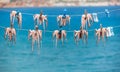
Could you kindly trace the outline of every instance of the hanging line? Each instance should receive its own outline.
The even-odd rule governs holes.
[[[29,15],[33,15],[35,14],[29,13],[20,12],[23,14]],[[109,10],[109,12],[117,11],[120,10],[120,9],[112,9],[114,10]],[[0,9],[0,11],[10,12],[12,11],[8,10]],[[46,15],[49,17],[55,17],[59,15],[57,15]],[[99,12],[95,12],[98,14],[106,13],[104,12],[106,11],[103,11]],[[72,16],[83,16],[81,15],[77,14],[79,15],[69,15]],[[91,12],[90,14],[92,14]]]
[[[32,29],[17,29],[15,30],[24,31],[28,31]],[[120,25],[116,26],[112,27],[114,28],[120,28]],[[0,28],[3,28],[4,29],[8,27],[0,26]],[[47,32],[52,32],[54,31],[48,30],[44,31]],[[89,31],[94,31],[96,29],[92,29],[87,31],[91,32]],[[65,31],[68,32],[75,32],[73,31]],[[111,27],[113,26],[109,26],[107,27]]]
[[[17,30],[28,31],[31,29],[15,29]],[[0,28],[4,29],[8,27],[0,26]]]

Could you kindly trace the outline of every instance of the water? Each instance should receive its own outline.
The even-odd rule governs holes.
[[[34,48],[34,52],[31,51],[31,40],[28,40],[27,35],[28,37],[28,32],[26,31],[18,31],[17,29],[17,37],[16,44],[14,45],[8,45],[7,41],[4,38],[4,29],[0,27],[0,72],[120,72],[120,28],[114,28],[114,30],[115,36],[108,38],[104,46],[102,42],[101,41],[97,47],[94,35],[94,31],[89,32],[89,36],[88,43],[87,45],[83,44],[81,40],[78,45],[78,47],[75,43],[73,38],[73,34],[72,32],[68,32],[67,35],[67,42],[66,40],[63,46],[62,46],[61,42],[58,43],[58,47],[56,49],[54,41],[52,39],[52,33],[43,33],[42,46],[42,48],[40,48],[40,54],[38,54],[38,50],[36,45]],[[0,26],[8,27],[10,23],[9,19],[9,13],[11,12],[2,11],[5,10],[10,10],[8,11],[15,10],[20,11],[20,12],[33,14],[38,13],[42,9],[44,13],[48,15],[48,23],[49,24],[47,30],[54,31],[52,30],[58,29],[57,23],[56,21],[56,17],[50,17],[49,15],[58,15],[63,13],[64,8],[66,8],[69,15],[72,15],[83,14],[85,8],[86,9],[91,13],[95,12],[99,12],[104,11],[104,9],[114,10],[115,9],[119,9],[120,7],[120,6],[111,6],[107,7],[51,7],[33,8],[3,8],[3,10],[0,10]],[[110,18],[108,18],[103,14],[98,14],[99,23],[97,23],[93,24],[91,28],[89,28],[89,30],[97,28],[99,28],[99,24],[102,23],[104,27],[109,26],[118,26],[120,23],[120,9],[119,11],[115,11],[110,13]],[[31,15],[23,14],[23,21],[22,28],[27,29],[34,29],[34,25],[33,18]],[[72,31],[74,30],[78,30],[80,25],[81,17],[79,16],[74,16],[72,18],[71,16],[71,21],[70,30],[68,27],[68,26],[63,28],[68,31],[68,30]],[[17,23],[16,21],[14,26],[18,29]],[[43,28],[39,26],[40,30],[41,29]]]

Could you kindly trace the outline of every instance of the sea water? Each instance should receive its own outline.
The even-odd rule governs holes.
[[[105,9],[111,10],[115,10],[120,8],[120,6],[104,6],[100,7],[42,7],[22,8],[1,8],[0,11],[0,26],[5,27],[9,27],[10,25],[10,11],[14,10],[19,11],[22,13],[23,20],[22,23],[22,29],[34,29],[34,27],[33,14],[40,13],[40,10],[42,10],[44,15],[45,14],[46,14],[48,18],[48,26],[46,30],[47,31],[52,31],[52,32],[43,32],[41,46],[39,51],[38,52],[37,44],[34,45],[34,50],[32,53],[31,48],[31,40],[28,40],[28,31],[21,30],[17,30],[16,40],[16,44],[12,45],[5,39],[4,40],[4,35],[5,29],[0,27],[0,72],[120,72],[120,28],[113,28],[114,33],[115,35],[111,37],[109,37],[105,42],[105,46],[101,40],[97,46],[96,43],[96,39],[94,35],[94,29],[98,29],[100,22],[104,27],[113,26],[111,27],[119,26],[120,24],[120,10],[110,12],[110,18],[106,17],[105,13],[102,13],[98,14],[99,23],[94,23],[89,29],[88,27],[89,36],[88,37],[88,42],[89,43],[85,44],[80,40],[77,46],[74,41],[73,31],[75,30],[79,30],[81,22],[81,16],[84,12],[84,9],[88,9],[86,10],[90,13],[104,12]],[[63,29],[67,31],[71,31],[72,32],[67,32],[67,40],[65,41],[63,45],[62,44],[60,40],[56,48],[55,43],[55,39],[52,39],[52,33],[55,30],[59,29],[58,28],[57,19],[57,15],[63,14],[63,9],[67,9],[67,14],[71,15],[71,19],[70,26],[63,27]],[[19,29],[16,20],[14,24],[15,29]],[[39,29],[43,30],[42,26],[39,26]],[[89,30],[93,30],[91,31],[89,31]]]

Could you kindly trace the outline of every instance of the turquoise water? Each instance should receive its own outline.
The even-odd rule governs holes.
[[[38,54],[38,50],[36,45],[34,48],[34,52],[31,51],[31,40],[28,41],[28,32],[26,31],[21,31],[17,30],[17,38],[16,43],[15,45],[8,45],[7,40],[4,39],[4,29],[0,27],[0,72],[120,72],[120,28],[114,28],[114,33],[116,34],[112,37],[108,38],[104,47],[102,42],[101,41],[97,47],[94,35],[94,31],[90,31],[89,34],[88,44],[86,45],[82,43],[82,41],[79,42],[78,46],[75,44],[72,32],[68,32],[67,35],[67,42],[66,40],[63,46],[62,46],[61,42],[58,43],[58,47],[55,47],[55,43],[52,39],[52,34],[51,32],[43,33],[42,46],[40,49],[40,54]],[[85,8],[86,9],[91,13],[96,12],[100,12],[107,8],[107,9],[112,10],[119,9],[120,7],[120,6],[110,6],[108,7],[56,7],[28,8],[3,8],[0,12],[0,26],[8,27],[10,23],[9,18],[9,13],[11,12],[2,11],[5,10],[9,10],[7,11],[15,10],[19,11],[23,13],[28,13],[33,14],[38,13],[41,9],[45,12],[43,13],[48,15],[48,25],[48,26],[47,30],[54,31],[52,30],[58,29],[58,28],[55,16],[49,16],[50,15],[57,15],[62,14],[63,9],[66,8],[69,15],[79,15],[83,14]],[[99,22],[100,23],[94,23],[90,29],[89,27],[89,30],[97,28],[99,28],[99,24],[102,23],[104,27],[109,26],[116,26],[120,25],[120,10],[109,13],[110,14],[110,18],[106,18],[105,14],[98,14]],[[23,21],[22,28],[27,29],[34,29],[33,18],[31,15],[23,14]],[[71,31],[79,29],[81,18],[80,16],[72,16],[71,19],[70,30],[67,25],[64,29],[68,31],[69,30]],[[14,27],[18,29],[17,23],[16,21]],[[41,29],[43,27],[39,26],[40,30]]]

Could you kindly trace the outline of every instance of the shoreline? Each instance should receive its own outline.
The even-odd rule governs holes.
[[[30,3],[32,4],[24,3],[18,3],[14,2],[16,3],[6,3],[6,4],[4,3],[0,3],[0,8],[14,8],[27,7],[74,7],[79,6],[77,7],[91,6],[120,6],[120,5],[119,1],[118,3],[106,2],[96,2],[82,3],[48,3],[42,4]]]
[[[28,6],[24,7],[20,6],[22,7],[3,7],[1,8],[0,6],[0,9],[9,8],[50,8],[59,7],[57,8],[62,7],[67,7],[65,8],[74,7],[103,7],[114,6],[118,6],[119,8],[120,5],[110,5],[106,6],[108,5],[104,6],[100,5],[101,6],[39,6],[27,7]]]

